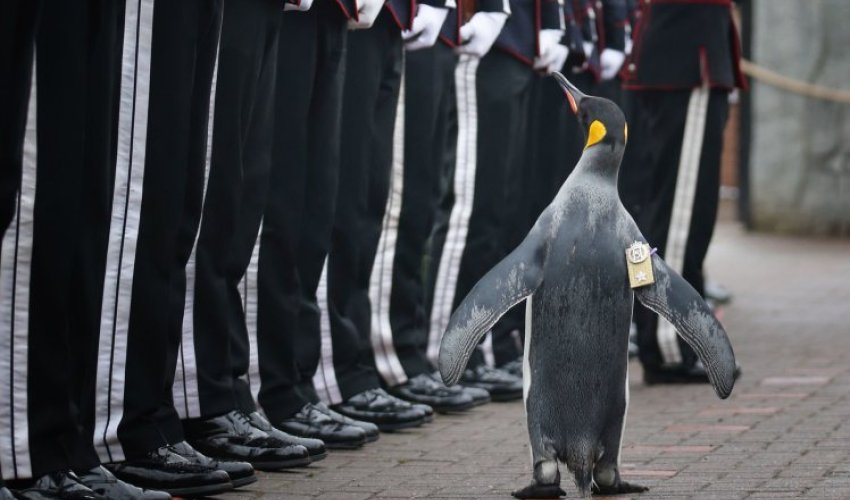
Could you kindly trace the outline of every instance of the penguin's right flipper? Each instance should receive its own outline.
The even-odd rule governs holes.
[[[723,400],[729,396],[734,385],[736,365],[734,353],[726,332],[698,292],[676,272],[668,267],[662,259],[656,255],[651,258],[656,280],[654,284],[635,289],[636,296],[641,303],[670,322],[682,337],[694,350],[705,367],[711,382],[718,396]]]
[[[522,243],[510,254],[479,280],[452,315],[441,341],[439,357],[439,370],[445,384],[451,386],[457,383],[473,351],[487,331],[512,307],[532,294],[543,280],[543,272],[548,248],[547,239],[544,234],[549,226],[549,216],[545,213]]]

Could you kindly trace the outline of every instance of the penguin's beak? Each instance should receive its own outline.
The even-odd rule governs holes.
[[[563,90],[570,104],[572,111],[577,114],[581,100],[586,96],[577,88],[562,74],[558,72],[554,72],[553,75]]]

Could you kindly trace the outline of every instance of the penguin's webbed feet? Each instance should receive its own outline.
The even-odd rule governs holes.
[[[599,485],[595,483],[593,484],[592,489],[593,494],[606,495],[614,495],[634,493],[642,493],[648,491],[648,487],[636,484],[629,483],[625,481],[619,480],[613,485],[607,486]]]
[[[559,498],[566,495],[566,492],[556,484],[545,485],[532,482],[531,484],[519,490],[512,492],[512,496],[518,499],[548,499]]]

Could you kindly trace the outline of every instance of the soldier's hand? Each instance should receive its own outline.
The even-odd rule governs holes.
[[[625,53],[614,49],[605,48],[600,55],[601,75],[602,80],[609,80],[615,77],[624,63],[625,57]]]
[[[489,51],[496,40],[504,25],[507,19],[507,14],[503,12],[478,12],[472,16],[470,20],[460,28],[460,33],[462,44],[455,49],[458,54],[467,54],[479,57],[483,56]]]
[[[555,71],[561,71],[569,55],[569,48],[565,45],[561,44],[563,33],[561,30],[545,29],[539,33],[539,39],[540,55],[534,59],[534,68],[549,74]]]
[[[288,0],[284,6],[284,11],[307,11],[312,7],[313,0]]]
[[[425,48],[432,47],[436,42],[443,24],[447,16],[448,12],[448,8],[433,7],[426,4],[420,4],[416,15],[413,21],[411,30],[406,30],[402,32],[402,36],[405,42],[405,49],[408,51],[413,51]]]
[[[357,19],[352,19],[348,21],[348,28],[353,30],[356,29],[366,29],[371,27],[374,23],[384,4],[384,0],[357,0],[358,9],[357,14]]]

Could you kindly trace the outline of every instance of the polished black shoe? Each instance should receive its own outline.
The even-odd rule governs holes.
[[[371,422],[377,425],[381,431],[389,431],[420,426],[425,422],[425,413],[420,409],[407,402],[392,396],[380,388],[366,390],[353,396],[342,403],[331,408],[335,411],[356,420]]]
[[[450,388],[441,383],[436,381],[426,374],[420,374],[410,379],[404,384],[389,389],[390,393],[409,402],[428,405],[438,412],[442,413],[461,412],[472,408],[475,404],[471,396],[464,393],[461,388]]]
[[[248,415],[252,426],[259,429],[274,438],[291,445],[300,445],[307,449],[309,458],[311,463],[319,461],[327,457],[327,451],[324,442],[318,439],[298,437],[287,433],[276,428],[262,415],[256,411]]]
[[[492,400],[500,402],[516,400],[522,398],[523,392],[523,384],[522,379],[497,368],[492,368],[486,365],[481,365],[477,367],[465,370],[461,377],[460,384],[467,387],[475,387],[487,390]]]
[[[274,423],[275,427],[287,433],[300,437],[318,439],[322,440],[328,449],[358,449],[366,443],[366,434],[364,430],[358,427],[332,418],[319,408],[319,405],[308,403],[295,414],[288,418]]]
[[[645,385],[674,384],[706,384],[710,383],[707,373],[702,363],[698,362],[692,366],[680,366],[657,369],[644,369],[643,377]],[[736,363],[734,374],[734,380],[737,380],[741,374],[741,369],[740,365]]]
[[[519,357],[500,366],[498,368],[512,375],[521,379],[523,375],[523,358]]]
[[[489,393],[487,390],[476,387],[467,387],[457,384],[450,388],[461,390],[471,398],[473,402],[473,406],[479,406],[491,402],[491,398]],[[443,384],[442,379],[438,371],[427,375],[438,383]]]
[[[727,304],[732,301],[733,297],[731,291],[721,284],[715,282],[707,281],[704,285],[704,290],[705,298],[712,300],[718,304],[723,305]]]
[[[287,468],[307,466],[310,462],[306,448],[298,445],[289,445],[252,426],[246,412],[235,410],[220,416],[206,419],[185,420],[183,424],[186,441],[203,454],[216,459],[249,462],[256,470],[271,471]]]
[[[99,495],[110,500],[169,500],[172,498],[171,494],[163,491],[149,490],[140,488],[119,479],[103,466],[99,466],[78,475],[80,482]]]
[[[15,500],[15,497],[10,490],[4,487],[0,487],[0,500]]]
[[[360,428],[365,432],[366,443],[376,442],[380,436],[380,431],[377,425],[370,422],[366,422],[352,419],[333,410],[328,407],[323,403],[319,403],[315,405],[318,410],[328,416],[335,421],[344,424]]]
[[[20,499],[35,500],[51,500],[55,499],[68,500],[102,500],[105,498],[84,485],[72,471],[60,471],[47,474],[36,479],[32,485],[27,488],[16,491],[16,497]]]
[[[220,461],[206,456],[194,449],[187,442],[183,441],[172,446],[173,451],[191,463],[223,471],[227,473],[235,489],[253,483],[257,481],[257,477],[252,466],[248,462],[231,461]]]
[[[233,490],[233,485],[227,473],[205,465],[195,464],[178,454],[172,446],[166,446],[148,453],[145,457],[114,464],[106,464],[107,468],[119,479],[142,488],[164,491],[172,495],[185,497],[213,495]]]

